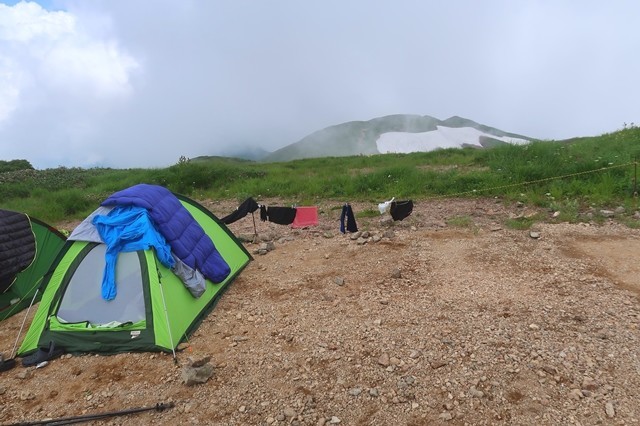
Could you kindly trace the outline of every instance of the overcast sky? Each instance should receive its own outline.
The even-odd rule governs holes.
[[[457,115],[509,132],[546,140],[603,134],[622,128],[624,123],[640,123],[640,1],[634,0],[603,1],[599,0],[334,0],[312,1],[286,0],[56,0],[32,2],[0,0],[0,160],[27,159],[38,169],[53,167],[164,167],[176,163],[180,156],[215,155],[246,144],[272,151],[295,142],[314,131],[347,121],[364,120],[391,114],[420,114],[443,119]]]

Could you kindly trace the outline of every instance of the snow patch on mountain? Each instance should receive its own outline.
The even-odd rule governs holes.
[[[380,153],[399,153],[426,152],[441,148],[460,148],[464,146],[474,146],[481,147],[480,138],[485,137],[513,144],[525,144],[531,142],[525,139],[505,136],[497,136],[486,133],[471,127],[466,127],[454,128],[443,126],[437,126],[437,130],[417,133],[401,132],[389,132],[381,134],[376,141],[377,148]]]

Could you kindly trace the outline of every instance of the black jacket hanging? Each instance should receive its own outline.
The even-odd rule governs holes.
[[[351,232],[357,232],[358,230],[354,214],[352,208],[349,204],[345,204],[342,209],[340,221],[340,232],[345,234],[345,221],[346,223],[346,231]]]
[[[230,224],[246,216],[247,214],[255,212],[259,207],[257,203],[254,199],[250,197],[243,202],[235,211],[221,219],[221,222],[225,224]]]

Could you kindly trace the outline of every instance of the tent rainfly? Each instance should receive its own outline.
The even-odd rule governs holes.
[[[0,209],[0,321],[5,319],[19,312],[34,302],[38,301],[43,293],[37,291],[42,279],[53,263],[56,256],[65,243],[66,237],[56,229],[39,220],[22,213]]]
[[[74,230],[61,252],[47,281],[42,300],[18,353],[24,361],[41,353],[58,351],[75,352],[112,353],[136,351],[173,351],[198,325],[202,319],[213,307],[224,291],[251,260],[251,256],[224,224],[208,210],[189,198],[175,194],[160,186],[140,184],[115,193],[101,204],[99,208]]]

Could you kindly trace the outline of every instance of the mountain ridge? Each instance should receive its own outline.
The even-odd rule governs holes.
[[[441,120],[427,115],[407,114],[395,114],[374,118],[367,121],[352,121],[330,126],[312,133],[298,141],[272,152],[264,157],[261,161],[268,162],[276,162],[307,158],[364,155],[380,154],[381,152],[377,143],[382,134],[404,133],[423,134],[432,138],[431,142],[414,144],[411,146],[421,146],[427,150],[457,146],[462,147],[466,146],[487,147],[502,143],[531,141],[532,138],[491,127],[460,116],[454,116]],[[466,141],[455,141],[462,132],[449,132],[443,136],[435,134],[443,129],[461,129],[466,128],[475,129],[475,132],[466,132],[464,136]],[[446,146],[436,146],[439,141]]]

